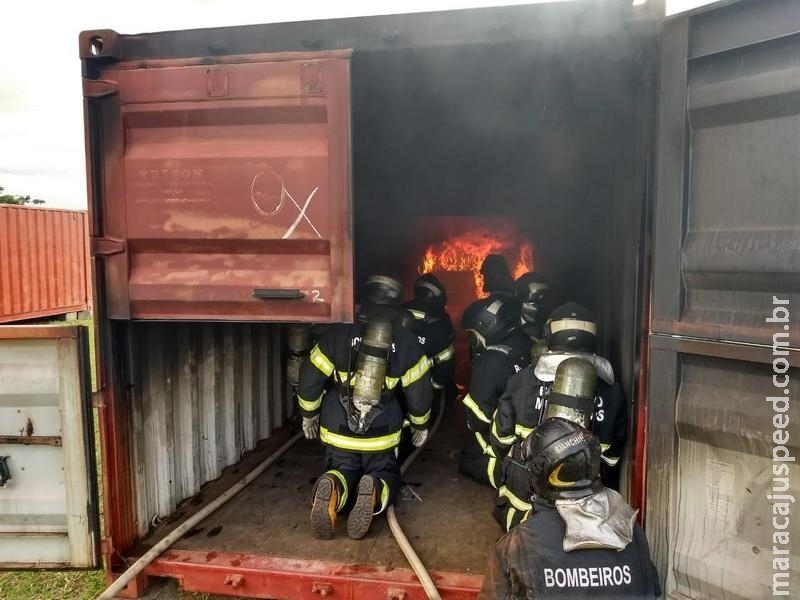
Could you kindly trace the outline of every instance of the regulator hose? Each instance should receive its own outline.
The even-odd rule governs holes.
[[[190,517],[166,536],[135,562],[110,586],[99,596],[96,600],[112,600],[140,573],[161,554],[209,515],[218,509],[259,476],[297,442],[304,437],[302,432],[292,437],[277,450],[243,478],[224,493],[195,514]]]
[[[387,510],[387,518],[391,530],[401,550],[406,557],[424,589],[429,600],[441,600],[441,597],[430,575],[408,540],[398,522],[393,504]],[[445,393],[443,389],[440,394],[440,409],[435,422],[429,432],[429,441],[437,429],[443,417],[445,405]],[[412,452],[405,460],[401,466],[401,474],[404,474],[412,462],[425,446],[424,444]]]

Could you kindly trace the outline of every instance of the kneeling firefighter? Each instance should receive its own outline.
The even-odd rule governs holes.
[[[467,307],[462,317],[461,326],[469,334],[471,347],[477,350],[468,393],[462,400],[466,409],[467,425],[473,436],[461,451],[459,467],[462,472],[474,480],[497,488],[499,466],[489,441],[492,418],[498,405],[498,400],[510,378],[530,363],[531,339],[521,332],[515,308],[500,298],[491,297],[476,301]]]
[[[524,445],[527,438],[539,423],[544,406],[542,384],[531,390],[531,369],[527,368],[512,378],[499,402],[492,424],[491,444],[497,458],[501,462],[499,487],[493,514],[498,523],[506,532],[529,517],[531,510],[529,476],[524,459]],[[553,384],[548,393],[544,418],[557,416],[567,418],[586,428],[591,429],[596,394],[597,378],[593,365],[582,358],[572,357],[562,362],[558,367]]]
[[[413,290],[413,299],[402,306],[410,312],[414,319],[410,327],[417,335],[431,365],[431,378],[434,389],[454,392],[455,353],[453,345],[454,331],[450,317],[446,310],[447,296],[446,290],[437,277],[431,274],[423,274],[416,279]]]
[[[619,490],[620,464],[628,429],[628,407],[622,387],[615,379],[614,370],[607,359],[596,354],[597,341],[597,321],[591,312],[578,304],[571,302],[559,307],[552,312],[545,325],[545,333],[548,347],[535,366],[534,373],[537,380],[549,386],[554,380],[558,366],[564,361],[572,357],[582,358],[593,365],[598,378],[595,409],[592,419],[591,429],[600,439],[602,454],[601,476],[605,485]]]
[[[428,361],[415,335],[390,319],[393,308],[399,310],[401,284],[391,277],[377,276],[368,279],[363,288],[358,321],[354,324],[336,324],[329,327],[311,351],[308,363],[303,366],[297,391],[305,436],[310,439],[319,438],[326,447],[325,472],[315,483],[311,517],[311,530],[318,538],[333,538],[337,514],[348,510],[347,531],[351,538],[360,539],[366,536],[374,516],[384,511],[393,500],[401,484],[401,476],[396,452],[405,418],[411,423],[413,444],[418,447],[426,441],[432,398]],[[407,409],[403,409],[398,399],[400,388],[404,392]]]
[[[636,513],[618,493],[603,486],[599,475],[601,450],[597,437],[585,428],[565,418],[551,417],[542,422],[526,440],[524,447],[525,463],[530,474],[530,489],[534,495],[534,511],[531,517],[500,538],[491,557],[478,600],[514,598],[606,598],[645,599],[657,598],[662,593],[643,530],[635,521]]]

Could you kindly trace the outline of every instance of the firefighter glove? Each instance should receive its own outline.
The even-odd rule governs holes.
[[[412,442],[415,447],[421,447],[426,441],[428,437],[428,429],[424,429],[422,430],[414,430],[412,434]]]
[[[318,438],[319,434],[319,415],[312,417],[303,417],[302,422],[302,427],[304,435],[307,439],[314,439]]]

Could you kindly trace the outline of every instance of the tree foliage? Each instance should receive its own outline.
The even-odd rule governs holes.
[[[39,199],[33,199],[30,195],[22,196],[18,195],[4,194],[4,188],[0,186],[0,204],[25,205],[29,204],[38,205],[44,204],[46,201]]]

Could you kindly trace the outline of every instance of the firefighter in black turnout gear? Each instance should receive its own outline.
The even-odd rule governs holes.
[[[461,450],[459,467],[462,472],[476,481],[497,488],[499,479],[499,466],[489,441],[492,418],[497,407],[499,399],[510,377],[528,365],[530,361],[531,340],[520,331],[514,308],[500,298],[490,296],[467,307],[462,316],[461,326],[470,335],[470,346],[479,350],[471,375],[469,393],[461,400],[466,409],[467,424],[473,436]]]
[[[491,295],[498,295],[506,299],[513,299],[514,295],[514,281],[505,258],[501,255],[497,254],[488,254],[482,263],[480,268],[480,272],[483,278],[483,291]]]
[[[501,462],[500,479],[493,515],[502,528],[506,532],[529,517],[531,510],[529,476],[523,457],[525,439],[531,434],[542,419],[552,416],[565,416],[587,428],[591,426],[597,386],[597,378],[593,365],[581,358],[573,357],[559,364],[554,382],[549,390],[533,376],[531,368],[526,368],[510,380],[501,398],[492,423],[491,444],[497,458]],[[544,401],[547,397],[546,413],[543,417]]]
[[[303,367],[297,392],[305,437],[312,439],[318,437],[326,447],[324,472],[315,483],[311,517],[311,530],[318,538],[333,538],[337,513],[350,510],[347,522],[348,536],[361,540],[367,533],[374,516],[384,511],[393,500],[401,484],[401,476],[396,454],[404,419],[410,422],[414,446],[421,446],[427,437],[432,395],[428,360],[414,335],[391,319],[399,310],[401,283],[389,277],[378,276],[368,279],[361,296],[358,321],[354,324],[334,324],[328,328],[311,351],[308,363]],[[407,411],[403,410],[397,396],[400,389],[404,392]]]
[[[547,316],[550,297],[550,286],[545,277],[533,272],[528,272],[519,277],[514,284],[514,295],[520,311],[520,324],[523,331],[535,342],[544,338],[544,326]]]
[[[455,354],[453,345],[454,331],[451,320],[446,310],[447,292],[437,277],[431,274],[423,274],[416,279],[413,290],[414,298],[402,306],[410,312],[414,319],[410,327],[417,335],[425,353],[429,357],[432,384],[435,390],[445,390],[452,392],[455,367]]]
[[[531,598],[653,599],[661,595],[658,577],[643,530],[635,521],[636,513],[618,493],[603,486],[599,476],[601,453],[599,441],[591,432],[569,420],[557,417],[547,419],[526,439],[524,450],[525,462],[530,473],[530,486],[535,498],[533,515],[499,540],[491,557],[478,600],[505,600]]]
[[[550,416],[572,415],[569,404],[579,403],[588,421],[580,422],[598,436],[603,450],[601,472],[604,484],[618,490],[619,463],[627,433],[627,407],[621,386],[613,380],[613,371],[607,361],[591,352],[596,345],[596,324],[590,311],[571,303],[554,310],[546,326],[546,343],[551,344],[541,356],[539,346],[532,347],[532,365],[512,376],[500,398],[491,426],[491,445],[497,460],[501,462],[498,495],[493,513],[499,524],[507,531],[528,517],[531,507],[519,459],[522,443],[541,421]],[[541,380],[537,375],[541,368]]]
[[[591,428],[600,440],[602,451],[601,475],[604,485],[619,490],[620,463],[627,435],[628,421],[627,402],[621,385],[615,380],[614,371],[608,360],[595,354],[597,343],[597,322],[592,313],[580,305],[570,302],[559,307],[552,312],[544,326],[548,347],[535,366],[534,375],[540,381],[550,385],[555,379],[556,371],[561,362],[572,357],[582,358],[592,364],[598,377],[596,403]]]

